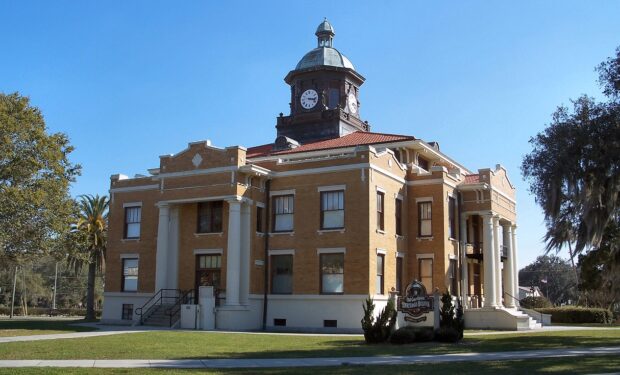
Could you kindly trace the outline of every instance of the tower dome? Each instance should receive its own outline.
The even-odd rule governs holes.
[[[334,29],[327,19],[326,19],[318,25],[315,34],[317,37],[317,47],[306,54],[298,63],[295,69],[297,70],[321,66],[330,66],[350,69],[355,70],[354,66],[349,59],[333,47],[333,39],[335,35]]]

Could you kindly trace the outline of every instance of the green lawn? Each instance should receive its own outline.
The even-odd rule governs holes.
[[[486,375],[502,373],[502,375],[521,374],[579,374],[608,373],[617,371],[620,367],[620,358],[616,356],[592,356],[576,358],[553,358],[490,362],[444,363],[407,365],[373,366],[352,366],[330,367],[299,368],[293,369],[296,375],[338,374],[353,375],[362,374],[366,375],[397,374],[443,374]],[[5,374],[25,375],[30,374],[38,375],[85,374],[103,375],[118,374],[155,375],[186,374],[196,374],[200,373],[233,375],[240,374],[246,375],[253,374],[276,375],[290,374],[293,370],[289,368],[279,369],[216,370],[196,369],[192,370],[142,369],[96,369],[92,368],[82,369],[58,368],[10,368],[8,369],[0,369],[0,375]]]
[[[293,335],[269,335],[205,332],[159,331],[77,339],[7,343],[0,344],[0,359],[184,359],[207,358],[278,358],[366,356],[432,354],[441,354],[459,352],[484,352],[598,346],[620,346],[620,330],[610,329],[608,330],[587,330],[470,336],[458,344],[423,343],[399,346],[386,344],[378,345],[366,345],[361,337]]]
[[[84,320],[60,319],[22,319],[16,318],[12,319],[4,318],[0,320],[0,337],[6,337],[19,336],[64,333],[92,331],[96,328],[71,325],[77,323],[84,322]]]

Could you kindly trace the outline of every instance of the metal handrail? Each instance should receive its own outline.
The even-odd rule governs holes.
[[[174,291],[177,295],[181,292],[177,289],[161,289],[155,293],[142,307],[135,309],[134,313],[140,317],[140,324],[143,325],[145,317],[148,317],[155,306],[159,306],[163,304],[163,300],[167,298],[174,298],[174,299],[178,298],[177,296],[173,297],[164,296],[164,292],[169,291]]]
[[[193,294],[195,290],[191,289],[184,292],[181,292],[182,294],[177,300],[174,305],[167,309],[166,309],[165,313],[169,316],[169,326],[172,327],[173,323],[173,317],[179,313],[182,304],[191,304],[194,302],[194,298]]]

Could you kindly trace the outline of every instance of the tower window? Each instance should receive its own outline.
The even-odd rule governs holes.
[[[339,106],[340,98],[340,92],[339,88],[330,88],[329,91],[329,102],[328,106],[330,109],[334,109],[338,107]]]

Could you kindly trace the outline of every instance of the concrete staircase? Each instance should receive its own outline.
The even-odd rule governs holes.
[[[155,305],[150,312],[148,316],[145,317],[143,321],[143,325],[152,326],[170,327],[170,317],[166,312],[175,305],[171,304],[162,304],[160,305]],[[179,318],[178,316],[172,316],[172,325],[175,325]]]
[[[465,310],[465,322],[466,328],[475,329],[488,329],[511,330],[529,330],[542,328],[543,325],[529,315],[518,309],[514,308],[501,308],[489,309],[484,308],[480,309],[469,309]]]

